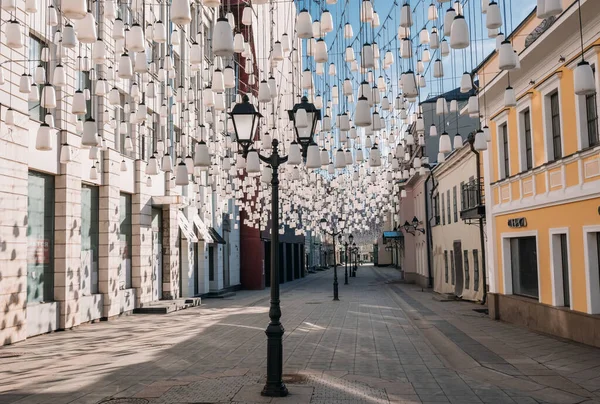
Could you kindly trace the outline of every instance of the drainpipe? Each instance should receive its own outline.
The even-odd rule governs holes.
[[[426,233],[427,252],[428,264],[428,287],[433,289],[432,264],[432,239],[430,218],[428,217],[429,207],[429,198],[433,197],[433,193],[437,187],[432,173],[430,173],[425,182],[425,187],[426,193],[425,202],[426,224]],[[430,179],[432,180],[432,189],[429,195],[427,195],[427,185]]]
[[[479,221],[479,230],[482,259],[482,263],[481,264],[482,268],[483,288],[483,295],[481,304],[485,306],[487,299],[487,292],[486,269],[486,256],[485,243],[484,222],[484,218],[480,216]],[[478,202],[480,206],[483,204],[481,192],[481,182],[480,153],[474,149],[474,135],[472,134],[469,138],[469,142],[471,151],[476,155],[476,168],[477,182],[478,190],[477,188]]]

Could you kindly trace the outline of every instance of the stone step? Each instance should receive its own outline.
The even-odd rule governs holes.
[[[186,309],[192,307],[201,306],[201,299],[197,297],[193,298],[186,298],[171,300],[163,300],[147,303],[143,306],[139,308],[134,309],[134,314],[167,314],[172,312]]]

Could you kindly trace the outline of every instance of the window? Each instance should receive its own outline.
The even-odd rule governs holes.
[[[508,133],[508,129],[507,124],[503,124],[500,128],[501,134],[502,150],[501,148],[502,156],[502,163],[501,180],[510,176],[510,163],[509,152]]]
[[[458,221],[458,214],[457,195],[457,188],[455,185],[453,188],[453,200],[454,222],[457,223]]]
[[[538,284],[537,253],[536,236],[528,237],[514,238],[510,239],[510,261],[512,276],[513,294],[520,295],[537,299],[539,296]]]
[[[522,116],[524,128],[524,136],[525,154],[524,158],[525,162],[524,168],[527,170],[531,170],[533,167],[532,137],[531,124],[531,117],[529,109],[528,109],[522,113]]]
[[[557,90],[550,97],[551,121],[552,140],[553,156],[554,160],[560,159],[562,156],[561,131],[560,124],[560,113],[559,94]]]
[[[82,91],[85,89],[91,91],[92,87],[91,88],[90,71],[82,71],[78,72],[77,81],[77,88]],[[92,96],[90,99],[86,101],[86,114],[83,119],[84,121],[92,117]]]
[[[587,127],[588,137],[588,143],[589,147],[598,146],[600,142],[598,127],[598,119],[597,100],[596,93],[585,96],[586,116]]]
[[[450,224],[452,223],[451,218],[451,213],[450,196],[450,190],[448,190],[447,193],[447,218],[448,224]]]
[[[473,259],[474,279],[474,291],[478,291],[479,289],[479,261],[478,250],[474,248],[473,253]]]
[[[81,194],[81,255],[83,268],[80,279],[81,283],[81,291],[83,295],[98,294],[98,265],[99,257],[98,253],[99,239],[99,188],[95,186],[82,185]]]
[[[445,275],[445,283],[448,283],[449,279],[448,268],[449,267],[448,262],[448,252],[446,249],[444,252],[444,257]]]
[[[450,252],[451,274],[451,284],[454,285],[455,283],[455,266],[454,253],[452,249]]]
[[[470,287],[470,277],[469,258],[469,254],[468,250],[464,250],[464,274],[465,272],[464,285],[465,289],[469,289]]]
[[[45,81],[47,81],[48,75],[48,66],[47,62],[42,62],[41,59],[42,50],[46,45],[38,38],[32,35],[29,38],[29,58],[28,66],[30,74],[33,74],[38,66],[43,68],[46,73]],[[28,102],[28,107],[30,118],[39,121],[44,121],[47,110],[41,106],[39,101],[37,102]],[[35,87],[32,87],[32,91],[38,91],[40,97],[41,97],[41,93],[44,83],[37,83]]]
[[[119,237],[120,243],[120,252],[122,260],[119,270],[120,289],[127,289],[131,288],[132,275],[131,270],[131,258],[132,236],[132,198],[130,194],[120,193],[120,200],[119,210],[120,218]]]
[[[441,205],[441,214],[442,224],[445,225],[446,223],[445,206],[445,199],[443,194],[442,192]]]
[[[432,198],[433,208],[433,225],[439,225],[440,223],[440,209],[439,202],[440,204],[439,198],[439,194],[437,194]]]
[[[54,254],[54,177],[47,175],[30,171],[28,177],[27,224],[27,303],[48,302],[54,300],[54,268],[53,264]]]
[[[560,249],[562,277],[563,283],[563,288],[564,306],[570,307],[570,291],[569,272],[568,249],[568,243],[566,234],[560,234]]]

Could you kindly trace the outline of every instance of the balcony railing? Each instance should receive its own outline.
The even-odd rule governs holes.
[[[470,220],[474,219],[485,218],[485,204],[484,185],[483,178],[479,180],[474,180],[462,186],[461,193],[461,210],[460,215],[462,220]]]

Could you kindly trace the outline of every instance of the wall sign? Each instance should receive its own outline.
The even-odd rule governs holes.
[[[514,218],[508,220],[508,226],[512,228],[522,228],[527,227],[527,222],[526,218]]]

